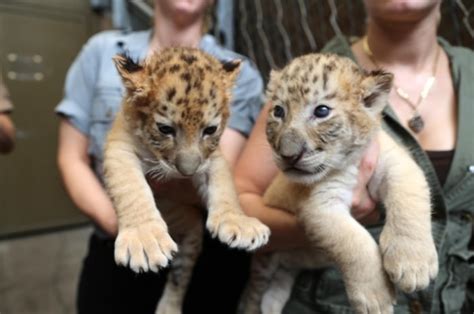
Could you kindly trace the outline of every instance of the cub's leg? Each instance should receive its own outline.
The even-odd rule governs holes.
[[[438,272],[438,258],[431,232],[431,210],[429,188],[422,171],[404,150],[397,145],[387,134],[381,133],[380,142],[381,152],[378,165],[375,172],[373,182],[369,186],[375,195],[381,196],[387,211],[386,222],[380,238],[380,246],[383,257],[384,266],[392,281],[400,287],[403,291],[408,292],[426,288],[429,284],[430,280],[435,278]]]
[[[274,254],[278,256],[278,266],[271,279],[267,290],[264,294],[261,303],[261,309],[263,314],[278,314],[282,313],[283,309],[290,297],[293,285],[297,275],[301,269],[307,269],[323,267],[331,264],[328,260],[326,255],[322,251],[308,247],[309,248],[304,248],[281,252]]]
[[[239,314],[260,314],[262,311],[261,307],[263,296],[269,287],[273,277],[279,266],[279,253],[270,253],[268,254],[255,254],[252,259],[251,270],[250,277],[242,297],[239,307]]]
[[[262,246],[268,242],[270,231],[268,227],[255,218],[246,216],[243,212],[240,206],[230,170],[225,160],[218,150],[210,158],[210,164],[208,172],[208,183],[207,187],[208,207],[209,212],[206,226],[212,235],[231,247],[235,247],[252,250]]]
[[[349,300],[354,309],[358,313],[392,313],[395,300],[394,290],[383,269],[382,260],[377,244],[365,228],[358,223],[350,214],[351,191],[353,184],[348,187],[347,182],[355,182],[356,169],[352,169],[337,177],[332,177],[330,181],[319,184],[307,204],[304,205],[299,216],[309,238],[316,247],[325,251],[341,270]],[[352,172],[352,177],[347,177]]]
[[[115,259],[117,263],[125,266],[129,264],[132,269],[136,272],[151,270],[157,272],[160,267],[165,267],[172,258],[173,253],[177,251],[177,246],[168,233],[167,226],[156,207],[152,193],[145,179],[141,163],[135,152],[134,140],[130,134],[125,128],[122,113],[119,113],[109,135],[104,154],[105,182],[118,216],[119,232],[115,244]]]
[[[197,223],[193,228],[189,229],[187,233],[183,235],[182,241],[178,241],[180,250],[173,259],[165,288],[157,309],[156,314],[178,314],[182,313],[182,309],[184,297],[191,278],[193,269],[202,247],[203,228],[201,223]]]
[[[281,263],[270,282],[269,288],[264,294],[261,302],[261,306],[262,314],[281,314],[286,303],[290,297],[291,292],[298,270],[299,269],[287,267],[283,266]]]
[[[269,254],[258,254],[254,256],[252,260],[251,273],[249,281],[244,292],[239,313],[245,314],[276,313],[281,313],[290,296],[291,292],[297,273],[302,269],[314,268],[327,266],[331,264],[328,260],[326,255],[320,250],[315,250],[309,247],[300,249]]]

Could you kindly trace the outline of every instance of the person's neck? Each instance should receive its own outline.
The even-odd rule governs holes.
[[[203,23],[202,19],[197,19],[185,25],[181,25],[163,15],[159,12],[155,12],[155,21],[153,31],[153,35],[150,44],[150,50],[159,50],[166,47],[198,47],[202,36]]]
[[[436,16],[430,16],[417,23],[390,23],[373,20],[369,21],[367,31],[367,36],[368,44],[374,56],[380,64],[389,66],[395,63],[401,65],[414,68],[416,71],[424,70],[426,66],[430,66],[435,58],[438,44],[436,35],[437,25]]]

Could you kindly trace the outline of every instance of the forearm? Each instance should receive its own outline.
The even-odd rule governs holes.
[[[117,232],[117,221],[116,214],[111,201],[103,187],[89,165],[83,162],[65,158],[59,160],[59,167],[63,180],[64,184],[69,195],[74,203],[81,211],[98,225],[111,236],[116,236]]]
[[[246,142],[246,138],[242,134],[235,130],[228,128],[226,128],[220,140],[220,146],[221,152],[228,164],[231,169],[235,169],[234,168]]]
[[[303,247],[309,244],[302,227],[294,215],[280,209],[269,207],[264,204],[261,196],[251,193],[241,193],[239,196],[240,203],[245,213],[250,216],[257,218],[271,229],[271,235],[269,243],[262,249],[266,251],[295,249]]]
[[[12,151],[14,147],[15,130],[13,124],[7,115],[0,113],[0,153],[8,153]]]

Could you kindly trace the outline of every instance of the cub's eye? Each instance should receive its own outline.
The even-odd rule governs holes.
[[[162,134],[167,135],[174,135],[175,133],[175,129],[172,127],[167,125],[159,124],[158,125],[158,129]]]
[[[276,105],[273,110],[273,115],[277,118],[283,118],[285,116],[285,112],[283,108],[284,107],[282,107],[278,105]]]
[[[331,110],[332,109],[325,105],[320,105],[316,107],[314,111],[314,116],[318,118],[323,118],[328,116]]]
[[[203,134],[206,135],[210,135],[214,134],[217,130],[217,126],[209,126],[211,127],[207,127],[203,130]]]

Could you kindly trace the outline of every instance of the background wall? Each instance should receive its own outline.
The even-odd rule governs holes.
[[[0,314],[47,314],[74,313],[76,288],[80,269],[87,246],[87,240],[91,228],[83,224],[85,220],[69,201],[61,184],[55,161],[58,119],[52,111],[61,99],[66,71],[81,47],[91,34],[111,23],[91,11],[89,0],[0,0],[0,65],[1,75],[10,92],[15,108],[12,117],[17,127],[17,149],[9,156],[0,155]],[[78,224],[83,227],[70,229]],[[58,232],[58,228],[69,229]]]
[[[71,225],[83,222],[83,218],[70,202],[61,184],[56,164],[57,135],[58,119],[54,113],[54,109],[61,99],[66,71],[83,44],[99,27],[99,19],[91,11],[89,1],[85,0],[2,0],[0,4],[0,66],[2,79],[10,92],[12,101],[15,107],[12,117],[17,128],[17,144],[14,153],[0,156],[0,237],[53,227]]]

